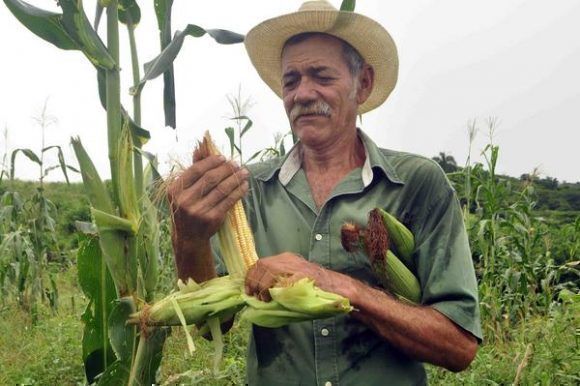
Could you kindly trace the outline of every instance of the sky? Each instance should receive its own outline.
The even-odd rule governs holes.
[[[472,122],[479,129],[471,147],[471,161],[482,161],[481,152],[489,141],[488,121],[496,120],[492,141],[501,147],[497,172],[518,177],[536,169],[543,175],[570,182],[580,181],[580,30],[580,2],[576,0],[545,1],[541,0],[410,0],[404,1],[358,0],[355,11],[374,18],[387,29],[397,44],[400,66],[398,82],[394,92],[381,107],[362,116],[361,126],[380,146],[432,157],[441,152],[452,155],[459,165],[465,165],[469,150],[468,127]],[[0,7],[0,130],[7,130],[7,139],[0,135],[0,162],[7,149],[29,148],[38,153],[41,147],[41,131],[34,117],[38,117],[46,102],[48,114],[55,120],[45,131],[45,145],[62,145],[68,164],[77,164],[69,144],[71,136],[79,136],[104,179],[109,176],[106,137],[106,116],[99,103],[94,68],[79,51],[61,51],[23,28],[2,3]],[[143,127],[150,131],[152,138],[145,148],[159,157],[163,171],[176,160],[188,162],[195,141],[208,129],[225,151],[229,151],[223,129],[232,124],[228,98],[238,93],[252,102],[247,114],[255,123],[243,141],[245,155],[273,144],[275,134],[289,132],[289,125],[280,100],[261,80],[252,66],[242,44],[228,46],[216,44],[210,37],[188,38],[175,62],[177,113],[177,130],[164,127],[161,78],[148,82],[143,92]],[[298,10],[301,1],[250,0],[246,1],[223,0],[199,1],[174,0],[172,27],[175,32],[190,23],[207,28],[222,28],[244,34],[262,20]],[[140,1],[142,19],[136,33],[141,64],[152,59],[159,51],[158,33],[151,1]],[[121,59],[123,104],[130,110],[131,69],[126,31],[121,31],[123,55]],[[24,179],[37,179],[37,166],[21,156],[16,163],[16,177]],[[28,0],[38,7],[59,11],[53,0]],[[95,1],[85,1],[87,13],[92,21]],[[62,175],[55,169],[48,180],[62,180]],[[46,164],[56,163],[55,155],[46,153]],[[334,6],[339,8],[340,0],[331,0]]]

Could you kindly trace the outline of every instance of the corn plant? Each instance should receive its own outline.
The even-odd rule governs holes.
[[[241,92],[241,86],[239,86],[237,94],[233,95],[228,95],[227,99],[233,114],[229,119],[234,121],[235,125],[226,127],[224,131],[229,140],[230,154],[230,159],[237,159],[242,163],[249,163],[257,161],[263,161],[275,157],[284,156],[286,153],[285,140],[288,136],[293,135],[290,131],[285,134],[277,133],[274,137],[274,145],[256,151],[251,156],[244,160],[243,145],[243,138],[253,126],[253,122],[249,117],[248,111],[255,104],[250,97],[243,98]],[[297,139],[293,137],[294,143]]]
[[[145,64],[142,77],[140,73],[134,30],[140,21],[141,9],[135,0],[120,0],[98,1],[94,25],[90,24],[81,0],[62,0],[57,3],[63,13],[48,12],[19,0],[4,0],[5,4],[20,22],[36,35],[62,49],[81,51],[96,69],[101,103],[106,110],[108,143],[111,179],[111,194],[106,188],[78,137],[72,143],[91,205],[91,211],[96,230],[88,246],[79,252],[79,277],[91,300],[83,318],[86,327],[83,342],[83,358],[89,383],[110,384],[155,384],[155,374],[161,358],[161,351],[166,334],[165,329],[149,329],[140,331],[134,326],[126,326],[127,317],[138,310],[142,303],[153,298],[157,280],[158,249],[159,235],[156,209],[145,192],[141,147],[148,139],[149,133],[140,127],[140,97],[146,82],[164,74],[164,108],[167,125],[175,127],[175,102],[172,64],[187,36],[199,37],[208,34],[218,42],[225,44],[242,42],[244,36],[223,30],[207,30],[191,23],[171,37],[171,14],[172,0],[157,1],[153,4],[158,23],[162,51],[157,57]],[[126,26],[131,50],[133,78],[133,110],[132,117],[120,103],[119,21]],[[106,43],[99,37],[98,28],[103,15],[106,19]],[[92,259],[91,264],[84,263],[99,253],[102,259]],[[109,276],[113,286],[105,285]],[[93,245],[98,240],[98,253]],[[116,299],[112,307],[110,301]]]
[[[15,177],[17,155],[22,154],[38,166],[38,184],[33,194],[24,199],[12,189],[5,192],[1,199],[0,224],[0,254],[1,258],[0,269],[0,283],[5,298],[16,297],[19,304],[31,313],[33,323],[37,317],[38,302],[47,302],[55,313],[58,308],[58,290],[56,286],[54,269],[51,269],[51,261],[60,260],[61,253],[55,233],[57,211],[56,207],[44,194],[44,178],[53,170],[60,168],[68,184],[67,169],[76,170],[65,163],[62,149],[57,145],[47,146],[45,141],[46,130],[57,120],[47,113],[47,101],[39,116],[34,118],[41,130],[40,152],[36,152],[29,148],[15,149],[11,154],[9,167],[10,187]],[[45,154],[50,151],[57,151],[58,163],[54,165],[46,165]],[[4,136],[7,138],[7,129]]]
[[[0,186],[1,186],[3,179],[9,175],[7,160],[8,152],[8,128],[9,127],[5,126],[3,131],[4,143],[4,150],[1,163],[0,166]]]
[[[508,338],[511,327],[532,315],[548,313],[558,297],[559,291],[564,288],[578,291],[578,256],[573,236],[577,230],[572,223],[564,227],[568,236],[565,242],[558,242],[561,233],[535,213],[536,199],[533,178],[523,185],[517,185],[496,173],[500,153],[499,148],[492,140],[497,126],[497,119],[487,119],[490,141],[483,151],[484,164],[477,164],[473,167],[468,163],[464,169],[451,175],[455,183],[463,191],[460,195],[464,204],[464,216],[470,237],[474,260],[479,281],[480,302],[486,337],[491,340]],[[475,121],[469,125],[470,145],[477,130]],[[560,245],[565,247],[569,253],[560,250]]]

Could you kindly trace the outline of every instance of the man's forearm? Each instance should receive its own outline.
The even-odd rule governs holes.
[[[417,360],[431,363],[455,371],[460,371],[466,368],[472,361],[477,350],[477,342],[475,337],[463,329],[432,307],[408,305],[377,289],[372,288],[356,280],[351,278],[347,295],[356,311],[351,312],[353,316],[370,327],[382,337],[407,355]]]
[[[189,238],[182,237],[174,231],[172,237],[173,248],[174,252],[178,278],[186,282],[189,277],[199,283],[206,281],[217,276],[211,246],[209,240],[202,242],[197,242]]]

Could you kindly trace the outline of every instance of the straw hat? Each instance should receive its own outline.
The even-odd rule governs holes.
[[[374,88],[369,98],[357,109],[360,114],[370,111],[383,103],[392,91],[396,83],[398,71],[398,59],[396,47],[389,33],[377,22],[363,15],[351,12],[339,11],[326,0],[304,2],[298,11],[267,20],[259,24],[249,31],[245,38],[245,45],[251,60],[262,79],[278,96],[282,97],[281,53],[285,42],[292,36],[306,32],[322,32],[344,40],[356,49],[366,61],[374,68],[375,76]]]

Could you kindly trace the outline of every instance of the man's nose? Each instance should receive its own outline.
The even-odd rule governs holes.
[[[293,101],[301,104],[306,105],[312,102],[317,99],[317,94],[314,85],[310,80],[306,79],[302,79],[295,90]]]

